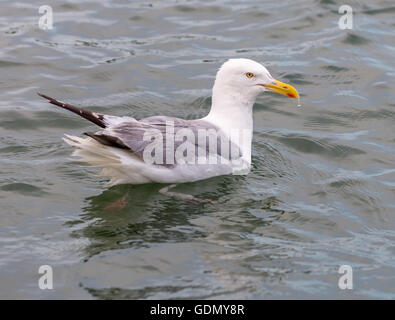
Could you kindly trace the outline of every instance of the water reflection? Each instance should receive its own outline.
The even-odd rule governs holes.
[[[85,249],[85,260],[86,266],[82,272],[84,280],[81,285],[94,297],[107,299],[120,298],[138,298],[185,297],[205,298],[237,295],[256,282],[256,277],[262,278],[262,273],[251,270],[248,261],[261,254],[243,234],[253,234],[260,228],[266,228],[285,211],[274,208],[277,201],[275,197],[244,201],[242,207],[239,201],[234,199],[234,193],[240,194],[240,188],[246,187],[245,176],[233,176],[231,177],[219,177],[206,181],[183,185],[180,191],[215,200],[215,205],[204,205],[192,204],[160,195],[158,191],[163,185],[130,186],[126,185],[112,187],[97,196],[86,198],[87,205],[81,217],[82,221],[89,222],[84,227],[73,232],[73,236],[88,238],[90,243]],[[114,199],[121,199],[126,196],[128,200],[126,205],[117,211],[108,211],[109,203],[113,203]],[[267,215],[253,216],[248,210],[265,211]],[[233,213],[229,215],[229,208],[234,208]],[[118,277],[123,278],[116,287]],[[247,193],[243,195],[246,199],[251,196]],[[249,210],[244,209],[247,202]],[[108,281],[111,287],[104,285]],[[279,270],[281,274],[285,271]]]
[[[193,239],[202,237],[205,233],[190,222],[195,217],[216,211],[218,207],[214,205],[202,205],[190,203],[164,196],[157,191],[164,185],[154,184],[136,186],[126,185],[121,185],[109,188],[98,195],[86,199],[87,206],[83,208],[82,220],[91,222],[87,227],[76,232],[75,236],[84,236],[92,240],[92,246],[87,248],[87,257],[97,254],[105,250],[144,246],[148,243],[187,241]],[[229,178],[225,177],[203,183],[203,189],[201,183],[193,183],[180,185],[173,190],[184,192],[219,201],[231,193],[235,182],[231,183]]]

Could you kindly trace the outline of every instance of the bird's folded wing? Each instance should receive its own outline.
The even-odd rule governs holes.
[[[177,118],[161,116],[156,116],[143,119],[138,121],[131,118],[96,133],[85,133],[102,144],[123,149],[128,149],[140,158],[144,160],[144,152],[150,144],[156,143],[156,148],[161,148],[160,152],[163,158],[156,165],[173,166],[179,162],[174,157],[176,150],[184,149],[183,155],[186,156],[185,149],[192,150],[195,157],[199,155],[207,158],[211,156],[220,156],[228,159],[241,157],[241,152],[237,145],[231,142],[223,135],[219,129],[210,123],[203,120],[186,120]],[[159,150],[154,148],[153,153]]]

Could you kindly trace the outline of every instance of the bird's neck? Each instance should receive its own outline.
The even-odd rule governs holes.
[[[211,110],[204,120],[208,121],[220,128],[222,130],[235,136],[239,135],[238,141],[234,141],[241,149],[244,157],[246,161],[251,162],[251,149],[253,126],[253,122],[252,111],[256,96],[250,97],[243,92],[236,92],[222,88],[220,89],[214,86],[213,90]]]
[[[207,116],[206,119],[220,127],[222,129],[244,129],[253,130],[253,123],[252,110],[256,97],[247,95],[245,92],[239,92],[222,87],[218,88],[216,84],[213,89],[211,110]]]

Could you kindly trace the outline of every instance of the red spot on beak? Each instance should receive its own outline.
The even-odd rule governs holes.
[[[293,98],[295,98],[295,95],[290,93],[287,93],[287,96]]]

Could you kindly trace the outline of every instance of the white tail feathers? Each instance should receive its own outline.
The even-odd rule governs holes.
[[[111,149],[103,145],[91,138],[82,138],[74,136],[66,135],[66,137],[62,139],[69,145],[77,148],[72,154],[73,157],[78,157],[81,159],[72,159],[76,161],[81,160],[90,164],[86,167],[102,168],[102,170],[98,176],[107,177],[111,178],[109,185],[121,184],[125,177],[124,172],[122,172],[122,165],[120,157],[111,151]]]

